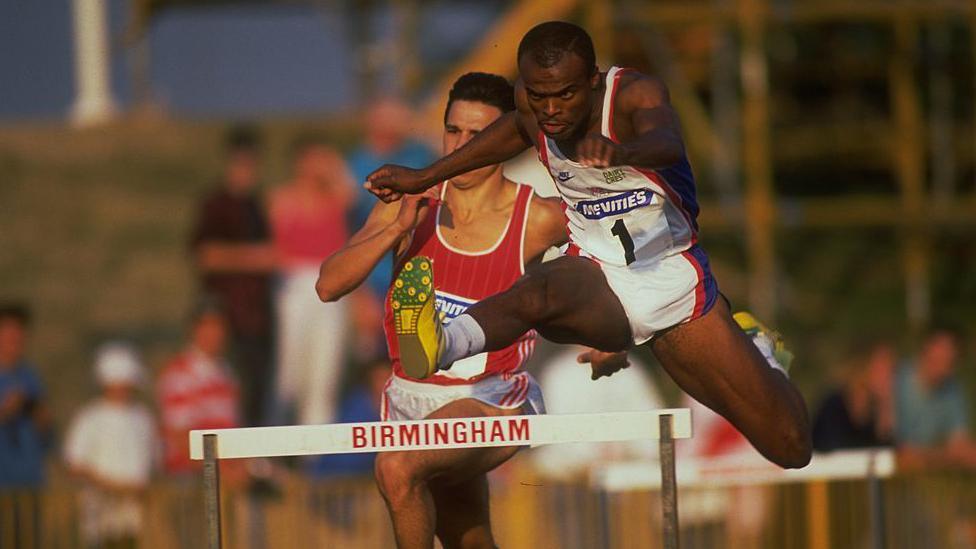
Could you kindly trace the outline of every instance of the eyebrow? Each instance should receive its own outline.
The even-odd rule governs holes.
[[[561,95],[569,91],[575,90],[577,84],[570,84],[561,89],[554,92],[548,93],[542,93],[535,90],[526,85],[525,88],[527,92],[540,97],[556,97]]]

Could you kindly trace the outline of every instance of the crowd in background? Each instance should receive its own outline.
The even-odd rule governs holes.
[[[200,202],[188,238],[188,257],[199,276],[199,293],[188,316],[185,346],[150,377],[137,349],[123,342],[108,342],[95,353],[92,370],[101,392],[73,416],[59,443],[64,463],[81,485],[81,535],[93,547],[133,547],[143,520],[138,496],[157,474],[183,480],[195,478],[198,468],[188,457],[187,432],[194,429],[379,420],[379,397],[390,370],[382,332],[383,304],[392,271],[391,259],[380,264],[362,289],[338,303],[321,303],[313,290],[321,261],[342,246],[350,234],[364,222],[375,200],[359,185],[370,171],[387,162],[419,167],[436,158],[432,150],[408,138],[409,110],[394,99],[376,101],[366,118],[363,143],[345,157],[327,140],[305,135],[291,147],[290,178],[261,192],[262,136],[255,127],[235,127],[228,132],[222,174]],[[915,357],[900,360],[890,339],[857,340],[843,365],[842,382],[821,400],[810,401],[816,449],[823,451],[874,446],[896,446],[901,467],[976,466],[976,446],[970,436],[967,397],[954,376],[963,335],[952,327],[933,327]],[[39,488],[44,485],[46,460],[55,444],[49,404],[27,349],[31,318],[28,306],[12,303],[0,306],[0,490]],[[554,355],[537,372],[551,413],[618,411],[664,407],[665,403],[647,367],[639,366],[594,384],[571,349]],[[534,459],[542,473],[563,476],[585,470],[587,464],[622,457],[653,457],[653,448],[640,444],[539,450]],[[686,452],[703,458],[741,450],[744,440],[724,420],[702,408],[696,410],[697,436]],[[301,469],[315,478],[372,472],[371,455],[325,456],[302,463]],[[254,472],[241,462],[225,468],[228,483],[253,483]]]

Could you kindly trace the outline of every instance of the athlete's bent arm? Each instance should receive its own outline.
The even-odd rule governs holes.
[[[388,164],[377,169],[368,176],[366,186],[372,193],[385,202],[396,201],[403,193],[416,194],[452,177],[486,166],[509,160],[529,147],[532,143],[521,127],[517,112],[513,111],[502,115],[463,146],[452,153],[438,160],[426,168],[414,169]]]
[[[343,248],[336,252],[322,263],[315,291],[323,302],[335,301],[351,292],[361,285],[386,253],[396,249],[403,242],[426,212],[425,197],[417,196],[404,200],[398,206],[379,203],[374,207],[364,225]]]
[[[602,168],[618,165],[627,165],[651,169],[664,168],[680,162],[686,155],[677,115],[670,104],[669,94],[665,85],[656,78],[639,75],[623,86],[615,99],[615,107],[623,117],[623,124],[615,124],[618,144],[599,135],[589,135],[577,145],[578,161],[585,165]]]

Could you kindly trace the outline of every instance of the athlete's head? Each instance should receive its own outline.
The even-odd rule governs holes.
[[[594,103],[595,93],[599,86],[599,77],[592,40],[585,30],[573,24],[559,21],[551,21],[536,26],[525,35],[519,45],[517,58],[520,75],[526,91],[529,106],[533,112],[541,130],[551,138],[565,139],[585,132]]]
[[[472,137],[492,123],[504,113],[515,109],[513,86],[502,76],[473,72],[461,76],[454,84],[450,91],[445,113],[443,141],[443,153],[448,154],[468,142]],[[498,169],[499,165],[492,165],[451,178],[451,184],[458,188],[467,188],[478,184]]]

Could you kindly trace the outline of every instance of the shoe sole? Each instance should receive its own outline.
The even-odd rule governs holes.
[[[395,279],[391,296],[391,306],[393,311],[395,332],[398,341],[401,365],[406,375],[416,379],[425,379],[437,371],[436,358],[432,361],[430,356],[437,357],[436,346],[438,342],[438,326],[430,322],[424,322],[422,313],[425,307],[434,307],[433,272],[430,258],[418,256],[408,260]],[[437,323],[436,312],[427,316]],[[427,352],[431,346],[435,347],[433,352]]]

